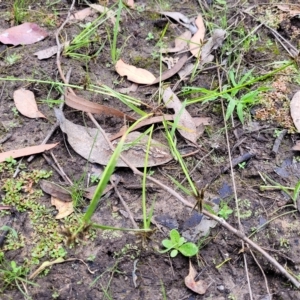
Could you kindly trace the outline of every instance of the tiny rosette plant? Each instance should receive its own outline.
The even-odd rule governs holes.
[[[193,256],[197,254],[199,249],[198,248],[194,243],[190,242],[186,242],[185,238],[180,236],[180,234],[176,229],[172,229],[170,232],[170,239],[166,239],[162,241],[162,245],[167,249],[159,252],[164,253],[170,251],[170,256],[172,257],[176,257],[179,251],[183,256],[189,257]]]

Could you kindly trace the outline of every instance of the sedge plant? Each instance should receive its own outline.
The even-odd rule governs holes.
[[[110,33],[109,35],[108,33],[108,38],[110,43],[111,57],[112,61],[114,64],[116,63],[118,59],[120,54],[120,50],[117,47],[117,42],[120,25],[121,13],[124,6],[122,0],[119,0],[118,3],[118,8],[117,10],[115,23],[113,29],[113,37],[111,41]]]
[[[69,237],[70,242],[71,241],[75,240],[79,233],[85,230],[91,226],[95,228],[101,229],[105,229],[127,231],[131,231],[144,232],[144,229],[135,229],[121,228],[99,224],[93,223],[92,224],[91,219],[97,207],[104,190],[109,182],[110,178],[114,171],[117,161],[119,158],[123,148],[126,138],[128,134],[137,124],[145,119],[150,116],[146,115],[138,120],[132,125],[128,129],[119,142],[112,155],[105,169],[104,170],[100,180],[96,188],[95,192],[89,205],[87,210],[81,219],[81,223],[76,232]]]
[[[143,229],[145,230],[149,230],[150,228],[150,224],[154,208],[154,205],[155,201],[153,201],[149,214],[147,216],[146,199],[146,187],[147,171],[148,161],[151,143],[152,136],[154,125],[152,125],[149,129],[150,132],[148,140],[147,147],[145,155],[145,160],[143,176],[142,183],[142,202],[143,222]]]
[[[182,95],[189,95],[197,93],[201,93],[203,95],[187,101],[187,105],[193,104],[201,102],[203,103],[215,100],[220,97],[227,94],[232,95],[230,94],[235,93],[235,94],[245,88],[248,88],[259,82],[264,80],[278,73],[294,63],[294,62],[290,61],[282,66],[264,75],[252,78],[247,77],[245,82],[240,83],[239,81],[235,86],[231,86],[227,87],[220,91],[216,90],[208,90],[204,88],[192,87],[184,87],[182,91]]]

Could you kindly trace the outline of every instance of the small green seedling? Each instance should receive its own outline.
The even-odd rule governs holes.
[[[171,251],[170,256],[172,257],[176,257],[179,251],[182,255],[189,257],[193,256],[197,254],[199,249],[198,249],[197,245],[191,242],[186,242],[185,238],[180,236],[180,234],[176,229],[172,229],[170,232],[170,239],[166,239],[162,241],[162,245],[166,248],[168,249],[161,251],[160,252],[160,253],[164,253],[170,251]]]
[[[154,36],[152,32],[148,32],[148,34],[146,38],[147,41],[155,39],[154,38]]]
[[[239,169],[245,169],[246,165],[246,164],[245,160],[244,162],[238,164]]]
[[[219,216],[226,220],[230,217],[229,216],[233,213],[233,210],[228,206],[226,202],[221,202],[220,207],[221,205],[221,208],[218,213]]]

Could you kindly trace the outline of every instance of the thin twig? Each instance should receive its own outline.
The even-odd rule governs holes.
[[[128,214],[128,216],[132,223],[133,227],[137,229],[139,228],[133,217],[131,212],[128,206],[124,200],[122,196],[117,187],[117,183],[111,178],[110,181],[113,186],[115,191],[119,198],[123,206]]]
[[[73,185],[73,183],[69,177],[67,176],[58,162],[55,156],[51,150],[50,153],[52,157],[52,158],[56,164],[58,168],[60,171],[60,172],[65,180],[71,185]]]
[[[273,146],[272,150],[272,154],[275,156],[276,156],[279,150],[279,148],[285,135],[286,135],[287,131],[285,128],[284,130],[282,130],[276,139]]]
[[[237,193],[235,178],[233,170],[233,164],[231,156],[231,151],[230,147],[228,129],[225,114],[225,110],[223,98],[221,96],[221,104],[224,123],[226,140],[228,153],[230,168],[231,176],[233,187],[235,201],[236,211],[237,211],[238,223],[239,231],[244,232],[242,225],[240,221],[240,215],[239,204],[238,200]],[[243,257],[244,261],[245,271],[247,279],[249,294],[251,300],[253,300],[252,290],[248,271],[247,262],[245,253],[243,253]],[[219,88],[221,92],[222,90],[221,80],[220,73],[220,69],[218,68],[217,70],[219,82]],[[242,240],[242,247],[244,250],[244,243]]]
[[[263,270],[261,266],[257,260],[254,254],[250,248],[249,249],[249,250],[253,258],[260,269],[265,281],[267,291],[268,295],[269,297],[270,295],[270,300],[272,296],[270,292],[267,278],[264,271]]]

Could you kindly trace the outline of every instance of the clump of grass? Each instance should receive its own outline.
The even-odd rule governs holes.
[[[14,21],[14,22],[16,25],[20,24],[24,22],[24,20],[28,14],[27,8],[28,10],[28,5],[30,4],[30,0],[14,0],[12,9],[12,13]]]

